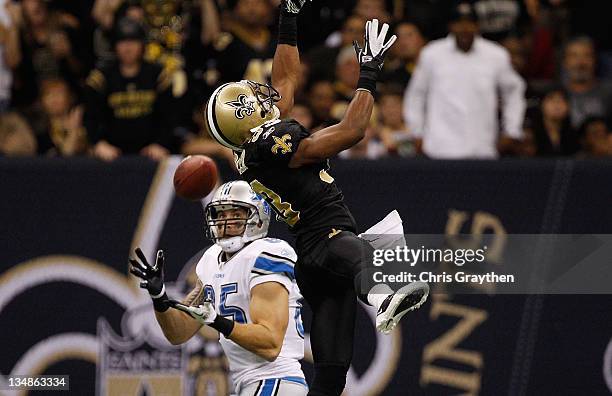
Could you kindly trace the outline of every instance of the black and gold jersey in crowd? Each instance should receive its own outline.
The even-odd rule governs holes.
[[[277,214],[277,219],[284,221],[289,225],[292,232],[305,241],[330,233],[332,229],[356,231],[355,221],[344,203],[342,193],[328,172],[329,168],[328,161],[295,168],[288,167],[290,159],[297,149],[301,140],[309,136],[309,132],[295,120],[277,120],[266,123],[256,131],[245,145],[243,151],[235,153],[236,165],[243,179],[249,182],[255,192],[261,195],[271,206]]]
[[[111,144],[118,147],[125,153],[137,153],[144,147],[152,143],[157,143],[169,148],[172,141],[172,126],[175,121],[174,116],[177,112],[177,106],[171,94],[171,78],[165,73],[161,67],[155,64],[144,62],[139,73],[134,77],[127,78],[121,75],[118,64],[112,65],[105,69],[93,70],[87,79],[86,86],[86,106],[85,123],[90,141],[93,145],[100,140],[105,140]]]
[[[233,25],[229,32],[222,33],[217,39],[214,45],[216,61],[216,67],[220,75],[220,82],[238,81],[244,79],[265,83],[268,81],[271,75],[272,64],[275,48],[274,40],[271,39],[269,32],[265,30],[261,32],[260,37],[254,37],[248,32],[238,25]]]

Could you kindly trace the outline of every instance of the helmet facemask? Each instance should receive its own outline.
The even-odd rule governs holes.
[[[225,253],[234,253],[241,249],[247,243],[257,238],[253,238],[254,231],[259,229],[262,223],[256,207],[248,204],[231,201],[224,202],[219,201],[209,204],[206,208],[205,212],[207,226],[206,229],[206,235],[222,248]],[[224,216],[225,213],[238,209],[243,209],[247,212],[245,216],[237,216],[230,212],[228,216]]]
[[[280,100],[281,96],[278,91],[268,84],[263,84],[253,81],[247,80],[243,80],[243,82],[246,82],[252,90],[254,94],[261,109],[261,117],[264,118],[266,114],[270,113],[274,114],[276,119],[279,115],[275,114],[278,110],[275,108],[274,104]]]

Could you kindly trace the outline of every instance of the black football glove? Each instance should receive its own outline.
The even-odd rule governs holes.
[[[365,43],[364,48],[361,48],[356,40],[353,43],[361,69],[377,70],[381,70],[384,62],[385,53],[397,39],[397,35],[392,35],[385,44],[385,40],[389,27],[388,23],[384,23],[379,34],[378,27],[379,22],[376,18],[371,21],[367,21],[365,27],[365,35],[364,39]]]
[[[130,272],[137,277],[141,279],[140,286],[148,291],[153,300],[155,309],[161,312],[165,311],[169,307],[164,282],[164,264],[165,260],[163,250],[157,250],[155,265],[151,266],[148,262],[144,254],[140,248],[136,248],[135,252],[139,260],[135,259],[130,259]]]

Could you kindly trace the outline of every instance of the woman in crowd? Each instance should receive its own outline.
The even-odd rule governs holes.
[[[579,156],[583,158],[588,157],[605,157],[612,156],[612,133],[605,118],[598,116],[592,116],[586,118],[580,126],[579,133],[581,148]]]
[[[527,135],[532,135],[535,146],[535,152],[536,156],[565,156],[575,154],[579,148],[578,139],[576,131],[571,127],[569,115],[569,105],[566,92],[561,87],[556,87],[547,91],[542,97],[539,107],[531,118],[531,124],[528,128]]]
[[[391,86],[382,91],[380,98],[379,113],[380,123],[378,135],[388,154],[394,155],[398,155],[403,157],[415,155],[415,149],[409,132],[402,117],[402,100],[401,87],[395,87]]]
[[[50,155],[71,156],[86,153],[88,148],[85,130],[82,122],[83,110],[82,106],[75,106],[73,94],[65,81],[56,79],[44,81],[41,85],[41,96],[40,103],[31,111],[27,113],[27,118],[35,134],[38,144],[38,153],[44,155]]]

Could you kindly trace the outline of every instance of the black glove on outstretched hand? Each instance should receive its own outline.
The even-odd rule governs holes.
[[[361,89],[366,90],[374,94],[376,89],[376,81],[379,73],[383,66],[384,62],[385,53],[397,39],[397,35],[392,35],[386,43],[385,40],[389,27],[388,23],[384,23],[379,34],[378,29],[379,22],[376,18],[371,21],[367,21],[365,27],[364,47],[362,49],[355,40],[353,43],[360,66],[360,76],[357,89]]]
[[[130,259],[130,272],[137,277],[141,279],[140,286],[148,291],[153,301],[154,309],[160,312],[164,312],[170,307],[164,284],[164,264],[165,260],[163,250],[158,250],[156,256],[155,265],[151,266],[148,262],[144,254],[140,248],[136,248],[135,252],[139,260],[135,259]]]
[[[280,10],[278,40],[278,44],[285,44],[293,46],[297,46],[297,16],[306,0],[283,0],[280,5]]]

